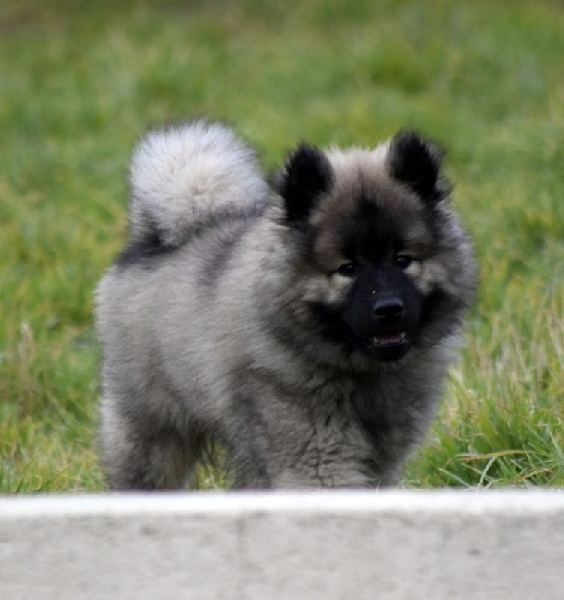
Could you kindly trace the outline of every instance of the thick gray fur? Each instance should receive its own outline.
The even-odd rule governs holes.
[[[103,345],[102,460],[111,489],[173,489],[183,487],[190,479],[209,439],[225,447],[234,488],[380,487],[396,483],[405,458],[424,435],[435,414],[448,367],[452,361],[463,316],[475,290],[475,266],[468,237],[445,198],[435,208],[434,251],[413,271],[413,279],[424,298],[440,288],[453,301],[445,303],[444,318],[434,319],[403,359],[385,363],[320,336],[311,322],[310,304],[343,302],[349,284],[339,276],[329,276],[324,266],[305,260],[313,238],[286,221],[282,198],[268,187],[253,152],[225,126],[197,121],[147,135],[134,152],[131,174],[130,243],[100,283],[97,293],[97,326]],[[390,141],[372,150],[326,151],[333,171],[331,189],[311,212],[312,232],[331,227],[331,207],[352,202],[362,179],[363,194],[372,189],[385,205],[387,191],[415,212],[398,217],[427,228],[419,206],[423,201],[392,175]],[[325,238],[317,251],[327,254]]]

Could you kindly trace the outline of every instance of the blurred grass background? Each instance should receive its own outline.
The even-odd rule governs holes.
[[[89,491],[105,488],[96,456],[99,353],[92,326],[92,289],[124,241],[127,161],[134,141],[148,127],[199,115],[229,120],[261,151],[265,168],[279,162],[287,149],[303,139],[322,145],[372,145],[403,128],[415,128],[448,148],[448,172],[456,186],[455,200],[475,238],[482,274],[480,298],[468,328],[468,344],[450,382],[441,414],[425,445],[407,466],[405,486],[564,485],[564,60],[564,5],[558,0],[331,0],[286,1],[258,0],[174,1],[3,0],[0,6],[0,264],[0,492]],[[202,472],[200,486],[214,486],[213,474]]]

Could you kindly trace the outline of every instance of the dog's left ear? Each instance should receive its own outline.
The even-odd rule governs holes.
[[[283,170],[278,176],[275,186],[280,195],[284,198],[287,221],[292,224],[299,224],[305,222],[322,194],[326,193],[331,187],[333,180],[333,171],[330,163],[325,153],[313,146],[306,144],[302,144],[287,157]]]
[[[440,170],[444,154],[438,147],[422,139],[416,132],[399,132],[390,142],[388,157],[388,168],[391,176],[405,184],[426,201],[439,202],[446,194],[446,186],[440,178]]]

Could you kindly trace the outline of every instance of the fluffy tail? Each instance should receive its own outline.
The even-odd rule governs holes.
[[[164,245],[178,246],[185,240],[191,229],[218,211],[235,210],[242,205],[263,201],[267,193],[267,187],[254,151],[238,138],[232,130],[220,124],[197,120],[182,126],[151,132],[140,141],[133,153],[130,170],[131,202],[129,212],[132,239],[140,242],[157,239]]]

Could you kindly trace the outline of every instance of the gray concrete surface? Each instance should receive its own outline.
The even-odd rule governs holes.
[[[328,600],[419,600],[564,600],[564,492],[534,490],[497,492],[408,491],[265,494],[211,494],[0,497],[0,600],[176,599],[219,600],[321,599]]]

